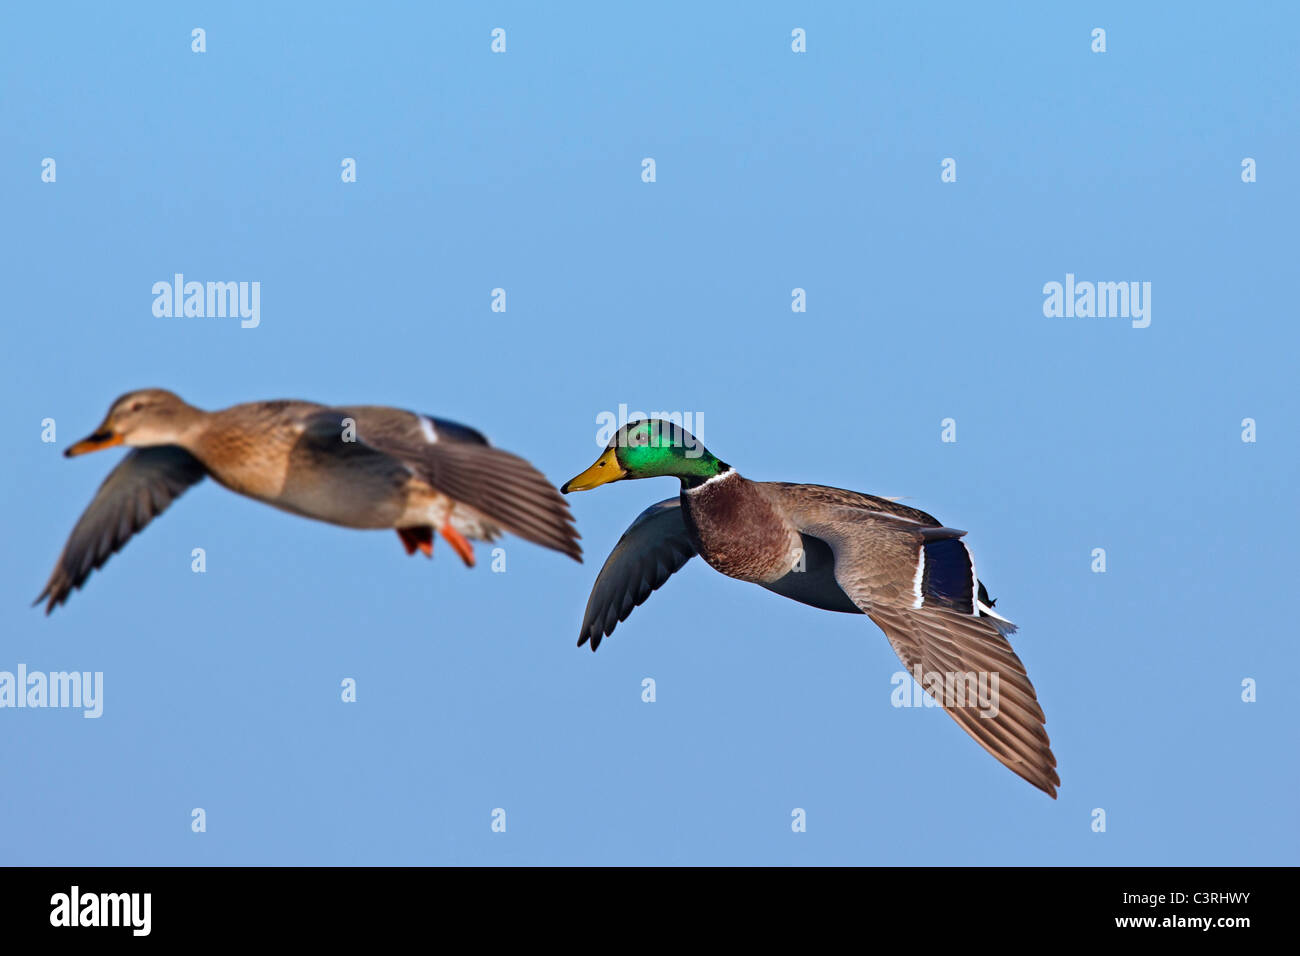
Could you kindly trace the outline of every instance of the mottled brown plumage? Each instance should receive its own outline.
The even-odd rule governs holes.
[[[45,599],[48,614],[176,498],[207,474],[230,490],[305,517],[357,529],[396,528],[406,548],[431,554],[434,530],[438,530],[469,565],[474,559],[466,538],[492,541],[504,530],[581,561],[581,549],[567,504],[545,478],[524,459],[491,446],[481,434],[463,425],[385,406],[328,406],[293,400],[254,402],[212,412],[194,408],[164,389],[145,389],[119,397],[97,432],[66,450],[69,456],[122,443],[136,446],[108,476],[74,528],[37,603]]]

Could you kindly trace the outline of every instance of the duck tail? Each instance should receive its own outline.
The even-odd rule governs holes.
[[[986,617],[992,625],[1003,638],[1008,638],[1019,630],[1015,624],[993,611],[993,607],[997,602],[990,597],[982,581],[978,583],[978,593],[976,605],[980,617]]]

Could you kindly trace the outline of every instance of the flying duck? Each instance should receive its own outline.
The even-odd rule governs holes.
[[[900,660],[925,689],[958,687],[958,694],[940,693],[937,701],[971,737],[1013,772],[1054,798],[1060,782],[1036,693],[1008,639],[1017,628],[995,612],[960,531],[945,527],[929,514],[885,498],[821,485],[748,481],[678,425],[658,419],[644,419],[622,426],[593,465],[560,488],[566,494],[625,479],[672,477],[680,480],[680,495],[651,505],[632,522],[606,560],[590,593],[578,641],[593,649],[696,553],[719,572],[822,610],[866,614],[882,629]],[[984,676],[998,698],[994,708],[964,695],[963,675]]]
[[[168,390],[150,388],[127,393],[114,402],[96,432],[64,450],[68,458],[121,444],[134,448],[109,474],[73,529],[37,604],[45,600],[47,615],[185,490],[206,476],[237,493],[305,517],[356,529],[395,528],[408,555],[418,550],[431,558],[435,528],[469,567],[475,564],[470,540],[493,541],[503,530],[581,561],[581,548],[568,505],[541,473],[522,458],[491,446],[481,432],[453,422],[385,406],[329,406],[294,400],[257,401],[211,412],[190,405]]]

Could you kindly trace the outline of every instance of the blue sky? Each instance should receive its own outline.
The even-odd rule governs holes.
[[[0,669],[103,671],[105,713],[0,709],[1,862],[31,864],[1057,864],[1296,864],[1297,715],[1293,575],[1296,453],[1295,158],[1300,147],[1293,7],[1276,3],[1226,11],[1116,5],[972,12],[943,5],[788,5],[539,10],[533,4],[285,7],[86,5],[6,9],[0,36],[0,195],[7,306],[0,383],[10,431],[0,572]],[[465,569],[441,542],[433,562],[405,556],[395,534],[340,530],[272,510],[205,482],[180,500],[48,619],[28,606],[117,451],[66,461],[61,449],[91,431],[118,393],[156,384],[206,408],[277,396],[406,407],[470,423],[562,483],[593,461],[598,414],[620,407],[702,414],[707,446],[750,478],[830,484],[904,499],[963,529],[1043,702],[1063,784],[1055,803],[1001,767],[938,710],[891,707],[896,658],[870,620],[800,606],[691,562],[593,654],[574,645],[590,585],[609,548],[641,508],[676,492],[671,480],[628,482],[571,498],[588,556],[583,565],[511,538],[505,574]],[[151,286],[179,271],[193,279],[261,282],[261,322],[153,316]],[[1078,280],[1151,282],[1151,322],[1043,316],[1044,283]],[[340,702],[340,680],[357,680],[357,703]],[[192,548],[206,549],[207,573],[191,573]],[[356,158],[357,182],[340,182],[343,158]],[[790,51],[793,28],[807,30],[807,53]],[[41,442],[42,419],[57,421],[57,443]],[[807,811],[807,833],[791,832],[792,809]],[[191,52],[192,28],[206,29],[206,53]],[[807,313],[791,312],[793,288],[806,289]],[[506,29],[506,53],[490,52],[494,27]],[[507,311],[490,311],[492,289],[506,289]],[[1093,28],[1106,29],[1106,53],[1091,52]]]

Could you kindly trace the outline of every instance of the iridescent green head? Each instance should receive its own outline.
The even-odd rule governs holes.
[[[591,467],[565,484],[560,490],[565,493],[589,489],[618,480],[671,476],[679,478],[684,487],[692,487],[728,470],[729,466],[712,455],[697,438],[680,426],[661,419],[647,419],[628,423],[612,436],[604,452]]]

